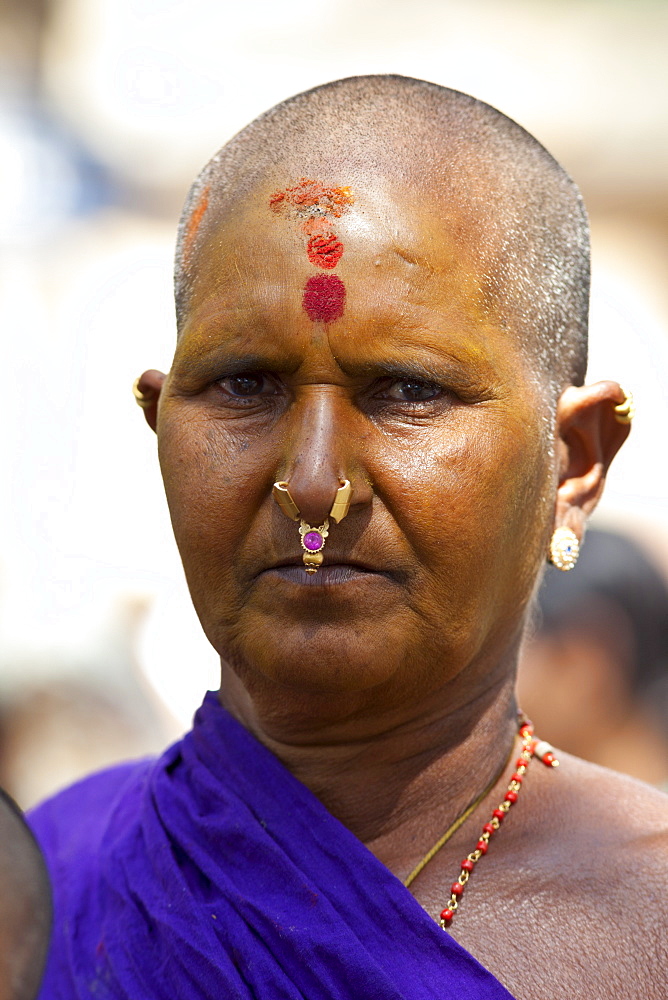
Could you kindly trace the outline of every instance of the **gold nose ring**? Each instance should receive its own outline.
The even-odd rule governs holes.
[[[328,515],[338,524],[348,514],[350,506],[350,501],[352,493],[352,488],[348,479],[339,482],[342,483],[337,490],[333,504]]]
[[[288,483],[283,481],[278,481],[273,484],[272,494],[275,501],[286,516],[292,520],[296,521],[300,519],[300,512],[289,491]]]
[[[284,481],[278,481],[273,484],[272,494],[275,501],[286,516],[294,521],[300,521],[299,531],[303,553],[303,562],[307,573],[315,573],[322,564],[324,558],[322,552],[329,533],[329,521],[326,517],[323,524],[316,528],[311,526],[301,517],[299,509],[290,493],[288,483]],[[348,479],[341,480],[328,516],[338,523],[346,516],[349,510],[352,488]]]

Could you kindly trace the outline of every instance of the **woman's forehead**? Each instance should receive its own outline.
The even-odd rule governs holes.
[[[248,353],[279,353],[285,361],[317,343],[325,328],[329,345],[351,365],[359,365],[361,356],[383,360],[420,351],[424,359],[445,356],[487,368],[510,368],[518,374],[526,359],[518,354],[518,338],[498,310],[488,287],[492,261],[492,235],[454,200],[423,192],[407,192],[396,185],[364,183],[334,184],[346,176],[330,179],[286,178],[270,178],[252,194],[227,205],[216,225],[210,224],[193,260],[192,283],[186,313],[181,319],[181,351],[191,357],[218,351],[218,345]]]
[[[468,209],[450,200],[367,184],[339,186],[302,179],[299,183],[278,189],[270,181],[249,196],[227,204],[217,220],[208,219],[206,238],[202,240],[192,261],[190,307],[196,309],[212,297],[222,296],[250,307],[264,295],[274,296],[286,288],[292,295],[301,282],[304,306],[312,319],[333,322],[339,318],[334,307],[320,315],[311,307],[319,289],[344,294],[349,282],[360,282],[383,312],[406,295],[417,296],[438,284],[449,288],[443,304],[466,296],[471,304],[488,311],[491,300],[488,286],[498,242],[495,233]]]
[[[470,174],[464,183],[437,181],[431,174],[419,174],[410,179],[370,177],[339,167],[322,173],[319,177],[304,177],[295,168],[276,171],[245,193],[215,194],[205,187],[193,207],[185,229],[184,244],[186,252],[193,250],[201,228],[203,238],[199,244],[205,254],[226,240],[245,243],[275,235],[285,239],[291,236],[296,248],[301,247],[313,266],[323,268],[336,267],[341,257],[328,259],[313,253],[318,240],[330,234],[365,240],[370,248],[375,243],[381,251],[387,244],[425,261],[442,252],[447,245],[472,257],[486,256],[508,246],[513,224],[507,220],[487,180]]]

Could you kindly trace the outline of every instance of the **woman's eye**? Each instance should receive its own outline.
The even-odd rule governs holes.
[[[218,384],[229,394],[236,397],[251,397],[271,393],[274,391],[274,386],[266,375],[259,373],[247,373],[238,375],[231,376],[221,379]]]
[[[383,397],[391,399],[406,402],[418,402],[427,401],[436,398],[441,392],[440,387],[431,383],[422,382],[418,380],[403,379],[394,381],[383,391]]]

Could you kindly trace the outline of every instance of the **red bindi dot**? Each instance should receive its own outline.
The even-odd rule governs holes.
[[[303,296],[303,307],[312,322],[331,323],[343,316],[346,292],[343,282],[335,275],[318,274],[308,279],[305,286]]]

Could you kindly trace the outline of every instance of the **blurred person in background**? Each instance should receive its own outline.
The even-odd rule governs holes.
[[[51,895],[45,865],[38,847],[17,806],[4,792],[0,791],[0,1000],[34,1000],[37,994],[46,958],[51,922]]]
[[[565,750],[590,761],[629,774],[668,790],[668,587],[663,575],[636,542],[611,530],[589,529],[576,571],[567,577],[549,568],[541,585],[532,633],[523,651],[518,680],[519,700],[545,736]]]

